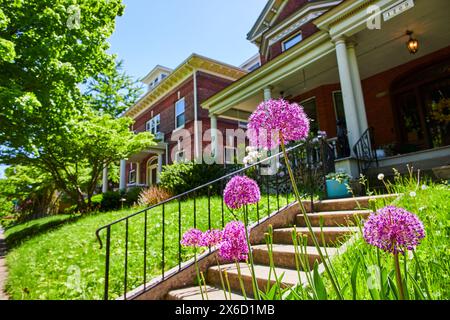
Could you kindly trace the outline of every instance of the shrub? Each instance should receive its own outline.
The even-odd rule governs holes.
[[[124,197],[126,200],[125,205],[130,206],[132,206],[138,203],[140,194],[145,189],[142,187],[133,187],[128,190],[124,196]]]
[[[150,187],[149,189],[143,190],[140,193],[138,201],[139,205],[146,206],[151,206],[159,203],[170,198],[172,196],[171,193],[164,189],[159,187]]]
[[[225,169],[223,166],[219,165],[195,164],[194,162],[189,162],[187,163],[177,163],[170,165],[164,166],[163,171],[160,177],[160,186],[175,195],[183,193],[213,180],[219,178],[225,174]]]
[[[102,211],[107,211],[116,210],[120,208],[121,208],[121,204],[120,199],[124,196],[123,193],[114,191],[111,191],[107,192],[102,195],[101,208]]]

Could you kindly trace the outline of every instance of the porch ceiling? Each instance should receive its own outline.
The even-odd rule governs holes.
[[[364,29],[355,35],[358,63],[362,80],[381,72],[411,61],[446,47],[450,45],[450,28],[448,28],[448,14],[450,11],[450,1],[435,0],[419,1],[415,0],[415,6],[411,9],[406,11],[386,22],[382,22],[381,30],[372,30]],[[409,38],[406,34],[407,29],[414,32],[414,37],[418,39],[419,43],[419,51],[415,54],[410,54],[406,48],[406,44]]]

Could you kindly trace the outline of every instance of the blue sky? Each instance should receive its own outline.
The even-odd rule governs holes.
[[[116,31],[110,40],[111,46],[110,52],[118,55],[119,59],[123,59],[125,68],[128,74],[138,79],[143,78],[156,64],[174,68],[182,62],[192,53],[196,53],[234,65],[239,65],[252,56],[257,53],[257,47],[246,39],[246,35],[253,25],[266,3],[266,0],[166,0],[162,1],[150,0],[122,0],[126,6],[124,16],[117,18]]]
[[[257,47],[246,39],[247,34],[266,4],[266,0],[165,0],[161,1],[151,0],[123,0],[126,8],[123,16],[118,18],[116,22],[116,29],[109,41],[111,45],[109,52],[117,54],[119,59],[124,60],[124,68],[127,73],[136,79],[140,79],[148,73],[155,65],[159,64],[171,68],[175,68],[191,54],[196,53],[224,62],[234,65],[239,65],[252,56],[257,53]],[[0,165],[0,178],[4,176],[4,166]]]

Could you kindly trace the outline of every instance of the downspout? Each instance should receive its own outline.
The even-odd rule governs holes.
[[[194,151],[195,157],[195,162],[199,164],[201,160],[200,157],[199,145],[198,136],[198,98],[197,77],[197,71],[194,67],[193,71],[194,99],[194,147],[195,153]]]

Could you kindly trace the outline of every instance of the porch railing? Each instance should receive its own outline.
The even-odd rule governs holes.
[[[259,162],[235,171],[220,178],[103,226],[96,231],[97,238],[100,243],[100,249],[104,248],[104,299],[122,296],[127,300],[127,293],[143,285],[143,293],[172,276],[165,274],[167,270],[176,267],[181,271],[191,265],[183,263],[193,254],[187,249],[180,246],[182,234],[190,228],[199,228],[204,229],[223,228],[227,222],[235,219],[225,205],[222,194],[226,184],[233,176],[244,174],[256,180],[261,188],[261,201],[255,206],[248,208],[252,222],[259,224],[262,218],[267,217],[295,200],[282,153],[278,153]],[[332,148],[321,136],[287,148],[288,159],[297,178],[297,183],[305,198],[309,198],[313,205],[314,195],[325,194],[325,175],[334,169],[334,154]],[[271,161],[277,164],[273,175],[263,175],[263,170],[267,170]],[[147,285],[149,278],[161,276],[159,282],[152,282],[151,286]]]
[[[375,163],[378,168],[378,159],[376,151],[374,147],[374,129],[371,127],[366,130],[362,135],[353,148],[355,154],[358,162],[359,172],[361,174],[365,174],[370,167]]]

